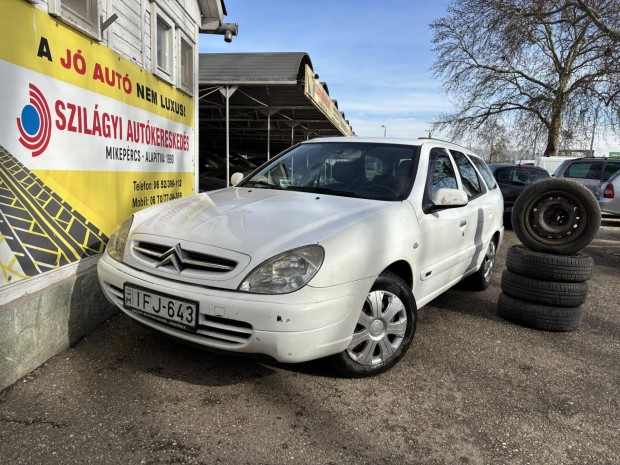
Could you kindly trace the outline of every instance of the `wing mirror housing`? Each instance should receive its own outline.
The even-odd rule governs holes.
[[[244,177],[243,173],[239,172],[235,172],[231,177],[231,185],[234,186],[238,185],[243,179]]]
[[[464,206],[468,204],[468,199],[467,194],[463,191],[458,189],[440,188],[435,194],[432,199],[434,205],[434,209],[455,208]]]

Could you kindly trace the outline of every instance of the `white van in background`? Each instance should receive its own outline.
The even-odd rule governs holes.
[[[564,161],[577,158],[576,157],[566,156],[553,156],[549,157],[541,156],[537,156],[534,161],[535,166],[543,168],[548,171],[550,175],[553,175],[556,170]]]

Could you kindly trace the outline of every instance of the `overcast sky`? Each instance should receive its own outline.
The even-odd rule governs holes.
[[[224,21],[239,23],[239,35],[230,43],[225,43],[222,36],[200,35],[200,53],[279,52],[308,52],[315,72],[328,85],[331,98],[336,100],[358,136],[383,136],[385,124],[388,136],[415,138],[428,135],[431,120],[451,108],[448,97],[441,91],[441,83],[433,77],[430,69],[433,63],[431,22],[445,13],[449,0],[225,0],[228,15]],[[609,145],[616,146],[618,141],[601,142],[600,151],[606,151]]]

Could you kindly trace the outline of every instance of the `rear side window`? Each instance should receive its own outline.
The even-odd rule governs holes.
[[[576,162],[570,165],[565,172],[564,176],[573,178],[586,179],[601,179],[602,169],[603,164],[599,161],[584,161],[582,162]]]
[[[451,150],[452,155],[457,165],[460,174],[463,186],[463,189],[467,194],[470,199],[481,194],[482,188],[479,178],[474,167],[467,157],[462,153],[457,151]]]
[[[605,181],[607,180],[619,170],[620,170],[620,160],[614,161],[608,160],[608,161],[603,171],[602,180]]]

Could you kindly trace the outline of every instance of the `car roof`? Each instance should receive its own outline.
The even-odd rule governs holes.
[[[564,161],[564,163],[571,163],[577,161],[602,161],[600,162],[609,161],[616,161],[620,162],[620,158],[608,157],[578,157],[580,158],[575,158],[569,159]]]
[[[385,137],[370,137],[348,136],[341,137],[335,137],[317,138],[302,142],[302,144],[308,144],[324,142],[333,143],[331,142],[342,143],[348,142],[365,143],[378,143],[402,145],[420,146],[428,144],[438,145],[447,148],[461,151],[471,155],[480,156],[471,150],[454,143],[434,138],[421,138],[415,139],[407,138]]]

